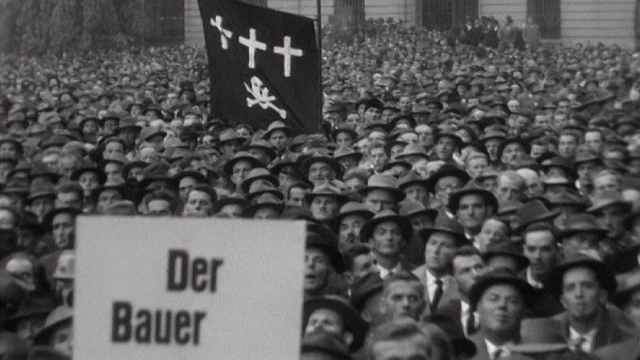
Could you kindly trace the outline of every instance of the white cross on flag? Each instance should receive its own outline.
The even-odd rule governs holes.
[[[282,120],[296,132],[317,132],[320,128],[321,92],[319,82],[320,73],[314,21],[308,18],[254,6],[234,0],[217,1],[211,0],[199,0],[200,11],[203,21],[211,78],[211,105],[212,115],[235,125],[242,123],[258,128],[266,128],[271,121]]]

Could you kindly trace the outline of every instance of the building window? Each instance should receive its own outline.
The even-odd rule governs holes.
[[[561,0],[527,0],[527,13],[539,27],[542,39],[561,39]]]

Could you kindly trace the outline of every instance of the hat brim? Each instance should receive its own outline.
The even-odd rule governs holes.
[[[277,203],[273,202],[271,203],[258,203],[252,204],[248,206],[243,210],[242,215],[243,218],[253,218],[257,210],[261,208],[266,208],[264,207],[275,209],[280,216],[284,210],[285,204],[283,203]]]
[[[486,277],[481,277],[471,288],[469,292],[469,297],[471,308],[476,310],[477,305],[485,291],[492,286],[500,284],[504,284],[514,286],[522,296],[523,300],[527,307],[529,307],[535,298],[535,291],[533,287],[524,280],[514,276],[490,276]]]
[[[400,215],[393,215],[389,216],[385,216],[371,219],[364,224],[361,229],[360,234],[360,241],[364,243],[368,243],[372,237],[375,229],[379,224],[387,222],[394,222],[399,225],[403,235],[403,239],[406,243],[411,240],[413,233],[413,228],[410,221],[407,217]]]
[[[309,170],[312,164],[319,162],[323,162],[330,166],[334,170],[336,178],[341,178],[342,174],[342,167],[337,161],[332,158],[328,156],[316,156],[307,158],[303,161],[300,167],[303,174],[308,177]]]
[[[336,246],[330,246],[328,243],[315,240],[314,237],[307,237],[306,244],[306,248],[318,248],[324,252],[329,256],[332,265],[338,274],[342,274],[344,272],[345,268],[344,260],[341,253],[339,251]]]
[[[390,187],[376,186],[367,186],[358,190],[358,194],[364,197],[370,192],[374,190],[382,190],[387,191],[391,193],[396,203],[399,203],[406,198],[406,194],[401,190],[397,188]]]
[[[223,170],[226,175],[230,177],[232,174],[233,166],[237,163],[241,161],[245,161],[250,162],[253,166],[254,168],[259,167],[264,167],[264,165],[261,161],[254,157],[250,156],[241,156],[239,157],[235,157],[231,159],[224,165]]]
[[[446,169],[445,171],[437,172],[426,179],[427,190],[431,193],[435,195],[435,188],[439,180],[445,177],[452,176],[460,179],[464,184],[470,180],[470,175],[465,171],[461,169],[457,168],[452,168],[450,169]]]
[[[545,286],[553,293],[557,296],[560,296],[562,292],[563,277],[566,272],[572,269],[580,267],[585,267],[591,269],[596,275],[600,283],[600,286],[607,290],[610,297],[615,294],[617,286],[617,281],[613,272],[605,263],[594,259],[586,258],[575,261],[567,262],[556,267],[545,283]]]
[[[466,238],[465,234],[462,234],[455,232],[450,229],[436,226],[433,226],[420,230],[419,235],[425,245],[428,241],[430,236],[434,233],[439,232],[447,234],[453,237],[456,243],[456,247],[460,247],[471,244],[470,240]]]
[[[462,197],[469,195],[478,195],[482,197],[487,205],[493,208],[493,213],[497,212],[498,208],[498,200],[490,191],[482,189],[472,189],[464,190],[464,189],[453,193],[450,195],[448,205],[449,210],[454,214],[456,213],[459,207],[459,203]]]
[[[497,256],[501,256],[510,257],[516,260],[517,271],[515,272],[519,273],[528,267],[530,263],[529,259],[525,256],[521,254],[513,252],[505,251],[501,251],[487,251],[482,254],[482,257],[485,263],[485,264],[489,262],[491,258]]]
[[[622,200],[610,199],[612,200],[605,201],[598,203],[596,203],[592,206],[586,209],[587,214],[588,213],[593,213],[598,212],[603,209],[610,206],[619,205],[623,207],[624,213],[629,213],[632,209],[632,205],[628,202]]]
[[[337,300],[322,298],[315,298],[305,302],[303,308],[303,327],[307,324],[310,317],[317,309],[328,309],[337,313],[343,320],[346,330],[351,332],[353,336],[353,341],[349,348],[350,353],[358,350],[363,346],[365,338],[369,328],[368,323],[350,306]]]

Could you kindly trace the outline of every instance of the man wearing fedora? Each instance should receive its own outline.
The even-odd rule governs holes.
[[[322,331],[336,335],[348,346],[349,352],[353,353],[359,350],[363,346],[366,334],[368,330],[368,325],[350,304],[347,300],[341,297],[333,295],[329,295],[322,297],[310,299],[304,302],[303,311],[303,320],[304,332],[303,337],[317,331]]]
[[[533,288],[525,281],[506,269],[496,269],[480,277],[470,289],[469,296],[471,308],[477,310],[479,317],[479,331],[470,337],[478,349],[472,360],[526,359],[527,357],[513,352],[510,347],[520,343],[520,327],[526,311],[533,297]]]
[[[340,208],[339,213],[331,221],[330,226],[338,235],[338,247],[341,253],[345,253],[350,248],[360,241],[360,233],[363,225],[375,215],[360,203],[356,202],[348,202]]]
[[[330,286],[330,279],[336,274],[341,274],[344,269],[344,261],[342,256],[338,250],[337,241],[331,231],[323,232],[321,225],[320,228],[308,228],[306,239],[305,261],[304,272],[304,292],[305,300],[326,296]]]
[[[424,315],[432,314],[436,312],[441,304],[445,304],[451,301],[458,301],[460,297],[455,279],[452,276],[452,261],[456,249],[464,245],[471,245],[465,236],[463,227],[456,221],[450,218],[445,214],[441,213],[436,219],[433,226],[424,229],[420,232],[420,236],[424,242],[425,246],[424,256],[425,264],[415,269],[412,273],[419,278],[425,289],[425,298],[427,305],[425,306]]]
[[[599,193],[594,197],[592,206],[585,210],[589,213],[594,215],[599,226],[607,231],[606,238],[598,244],[602,255],[606,258],[613,256],[631,246],[634,242],[631,236],[624,226],[624,222],[626,215],[632,211],[631,203],[624,200],[619,192],[610,190]]]
[[[625,341],[640,335],[640,331],[634,328],[631,322],[615,308],[608,307],[607,302],[610,296],[615,293],[617,282],[612,272],[606,264],[600,260],[580,253],[564,260],[554,271],[548,281],[549,287],[558,297],[566,310],[553,318],[561,324],[563,331],[563,335],[574,351],[582,351],[588,353],[605,346]]]
[[[405,261],[402,255],[402,250],[407,243],[411,238],[413,229],[410,222],[407,218],[396,213],[390,210],[383,210],[365,223],[360,230],[360,241],[370,244],[372,250],[375,255],[381,278],[385,279],[389,275],[403,271],[410,271],[416,267]]]
[[[596,218],[590,214],[579,213],[570,215],[566,219],[564,228],[557,232],[557,236],[559,241],[562,246],[562,252],[565,258],[572,256],[586,250],[592,250],[598,252],[598,243],[606,238],[607,231],[598,226]]]
[[[403,271],[393,274],[384,279],[384,285],[382,297],[385,308],[385,316],[388,322],[401,318],[410,318],[417,321],[419,320],[425,306],[424,291],[424,287],[420,282],[418,278],[408,272]]]
[[[392,176],[380,174],[374,174],[368,179],[367,186],[359,190],[358,193],[363,197],[362,204],[370,211],[377,214],[385,210],[397,211],[400,202],[405,199],[406,195],[403,191],[398,188],[396,179]]]
[[[456,218],[464,228],[467,238],[472,239],[479,233],[482,228],[484,221],[488,218],[492,216],[498,207],[498,202],[495,196],[490,192],[480,187],[475,180],[470,180],[463,188],[450,195],[449,200],[448,207],[452,214],[455,214]]]

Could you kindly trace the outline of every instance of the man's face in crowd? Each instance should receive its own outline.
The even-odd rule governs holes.
[[[543,231],[533,231],[525,234],[524,239],[523,254],[529,259],[530,263],[529,268],[532,275],[536,280],[542,280],[546,278],[556,266],[558,254],[558,251],[555,238],[551,231],[541,230]]]
[[[114,202],[119,201],[123,199],[122,195],[119,190],[112,189],[108,189],[100,192],[96,206],[98,213],[104,213],[107,207],[114,203]]]
[[[549,150],[547,146],[538,144],[533,144],[531,148],[530,155],[533,159],[537,159],[543,154]]]
[[[405,188],[404,190],[407,199],[411,199],[417,201],[426,206],[428,201],[428,193],[427,189],[423,186],[419,184],[414,184],[416,185],[411,185]]]
[[[575,234],[567,237],[562,240],[562,251],[565,258],[569,256],[574,255],[586,250],[597,250],[597,244],[600,239],[598,235],[593,233],[587,232],[579,232]]]
[[[345,252],[354,245],[360,241],[359,237],[360,231],[366,220],[362,215],[354,214],[346,216],[340,221],[339,230],[339,241],[338,246],[341,253]]]
[[[289,194],[288,205],[292,205],[302,207],[306,206],[305,205],[305,199],[304,201],[305,196],[309,191],[309,190],[299,187],[294,187],[290,189]]]
[[[209,215],[212,207],[212,200],[209,194],[205,192],[196,190],[192,190],[189,194],[186,201],[183,212],[184,216],[199,217],[205,217]]]
[[[124,146],[120,143],[115,141],[111,141],[105,145],[105,148],[103,154],[103,158],[108,159],[106,158],[110,158],[115,155],[124,155],[125,151]]]
[[[480,233],[476,237],[480,244],[480,250],[485,251],[487,246],[491,244],[496,243],[507,240],[507,233],[508,229],[505,223],[494,219],[487,219],[483,224]]]
[[[439,200],[444,204],[448,204],[449,197],[452,193],[456,191],[462,187],[462,182],[459,178],[452,176],[446,176],[438,180],[435,189],[435,197]]]
[[[431,128],[429,126],[425,125],[420,125],[416,126],[415,130],[418,135],[419,144],[425,148],[427,149],[433,145],[433,132]]]
[[[378,172],[382,171],[382,169],[386,164],[389,160],[383,148],[379,147],[375,147],[370,150],[370,159],[371,163],[376,171]]]
[[[51,335],[49,339],[49,346],[67,356],[71,357],[73,353],[73,328],[71,322],[68,322],[57,326]]]
[[[571,158],[574,154],[577,147],[577,140],[574,136],[570,135],[561,135],[559,140],[558,149],[559,155],[565,158]]]
[[[314,219],[322,221],[327,220],[332,218],[338,214],[340,208],[340,204],[337,198],[332,196],[315,196],[311,202],[310,206],[310,210]]]
[[[456,215],[461,224],[466,229],[474,233],[479,231],[484,221],[490,214],[490,209],[485,202],[482,196],[475,194],[470,194],[461,197]]]
[[[516,172],[525,180],[526,188],[523,193],[529,198],[532,198],[536,196],[540,196],[544,193],[544,188],[541,179],[535,171],[528,169],[521,169]]]
[[[439,276],[449,273],[454,253],[455,253],[456,245],[455,239],[449,234],[441,232],[434,232],[429,237],[425,247],[425,262],[428,268],[434,275]]]
[[[520,200],[522,197],[523,190],[519,183],[505,176],[501,176],[498,180],[497,189],[497,196],[500,201],[509,201]]]
[[[17,158],[18,154],[18,153],[17,149],[13,143],[7,142],[3,142],[5,143],[0,144],[0,156],[5,156],[13,158]]]
[[[390,319],[395,319],[407,317],[417,320],[421,314],[425,306],[424,295],[423,291],[419,291],[419,283],[416,281],[407,281],[399,280],[388,283],[384,291],[384,296],[387,309],[387,314]]]
[[[515,165],[515,162],[522,159],[523,155],[525,155],[525,152],[522,146],[518,143],[509,143],[504,149],[502,155],[501,160],[504,164],[511,165]]]
[[[456,145],[454,139],[444,136],[439,139],[435,146],[435,150],[439,160],[447,161],[451,160],[456,149]]]
[[[585,145],[586,145],[599,154],[602,152],[603,142],[602,134],[600,132],[596,131],[591,131],[593,132],[587,132],[585,135]]]
[[[121,173],[121,169],[122,165],[120,163],[114,162],[109,162],[105,165],[104,172],[106,173],[107,177],[107,183],[120,184],[124,182],[124,180]]]
[[[621,187],[618,181],[617,177],[611,174],[606,174],[608,175],[599,176],[593,179],[594,190],[595,194],[598,194],[608,190],[619,192],[621,191]]]
[[[141,148],[139,156],[140,156],[140,160],[141,160],[148,163],[154,163],[160,159],[159,155],[157,151],[157,150],[152,147],[146,147],[142,149]]]
[[[452,261],[453,274],[461,294],[468,295],[471,288],[479,276],[483,274],[485,270],[485,265],[480,255],[471,255],[467,256],[456,256]]]
[[[93,172],[83,172],[78,179],[78,184],[82,187],[85,196],[88,196],[95,188],[99,187],[99,179],[97,174]]]
[[[31,203],[29,207],[30,211],[34,213],[40,221],[44,218],[45,214],[54,209],[55,205],[54,198],[47,196],[42,196],[34,199]]]
[[[553,115],[553,120],[555,128],[559,130],[566,126],[568,121],[567,115],[563,113],[557,113]]]
[[[241,145],[239,141],[227,141],[220,146],[221,153],[230,157],[231,157],[235,154],[241,149]]]
[[[307,292],[316,292],[322,290],[327,284],[330,277],[333,273],[329,257],[322,251],[316,248],[307,248],[305,252],[305,267],[304,290]]]
[[[345,338],[344,320],[342,318],[339,314],[332,310],[324,308],[321,308],[314,311],[309,318],[305,330],[305,335],[317,331],[323,331],[332,334],[334,334],[345,340],[346,344],[352,342],[353,338],[351,334]]]
[[[603,168],[594,161],[588,161],[586,162],[582,162],[577,164],[577,171],[578,177],[581,183],[586,184],[592,184],[592,176],[598,172]]]
[[[32,290],[36,290],[35,264],[25,258],[17,257],[8,261],[5,266],[5,270],[13,276],[23,280],[30,286]]]
[[[376,189],[368,192],[363,201],[363,205],[370,211],[374,212],[376,214],[382,211],[388,209],[393,211],[396,205],[393,197],[391,193],[384,190]]]
[[[534,121],[534,126],[541,129],[547,129],[549,126],[549,119],[548,115],[540,114],[535,116]]]
[[[602,228],[607,230],[607,237],[610,239],[615,239],[623,235],[625,231],[623,224],[624,219],[627,215],[624,211],[623,207],[617,204],[613,204],[602,209],[595,214],[598,226]]]
[[[391,258],[395,258],[399,257],[401,251],[407,240],[403,238],[403,233],[398,223],[389,221],[391,222],[384,222],[377,225],[374,230],[370,241],[371,243],[372,249],[377,255]]]
[[[478,303],[477,310],[480,316],[480,326],[490,332],[504,335],[509,334],[517,334],[520,328],[520,323],[524,315],[526,308],[522,296],[514,286],[505,284],[496,284],[485,290]]]
[[[346,126],[349,128],[357,131],[360,126],[362,122],[360,115],[356,114],[352,114],[348,115],[345,121]]]
[[[397,144],[393,146],[392,146],[389,153],[390,155],[390,159],[396,159],[397,156],[402,153],[406,145],[404,144]]]
[[[59,249],[67,249],[72,247],[74,243],[74,236],[75,218],[71,214],[65,213],[60,213],[53,218],[52,223],[52,233],[55,245]]]
[[[288,144],[288,137],[285,132],[280,130],[277,130],[273,132],[269,138],[269,141],[280,151],[284,150],[285,148]]]
[[[491,160],[494,161],[498,160],[497,156],[498,152],[499,144],[500,146],[501,140],[499,139],[490,139],[484,142],[484,143]]]
[[[563,276],[562,293],[560,300],[562,304],[570,315],[570,317],[579,321],[585,321],[592,320],[597,314],[600,307],[606,302],[607,296],[606,291],[601,288],[596,275],[594,271],[585,267],[577,267],[567,270]]]
[[[249,172],[253,169],[253,165],[247,161],[241,160],[234,164],[232,168],[231,180],[238,188],[241,183],[245,180]]]
[[[488,167],[488,163],[486,159],[487,158],[477,157],[470,160],[466,169],[470,176],[474,179],[478,178],[483,171]]]
[[[193,177],[188,176],[181,179],[178,186],[179,186],[179,194],[182,201],[186,201],[189,193],[198,183]]]
[[[365,121],[372,122],[376,122],[380,120],[381,115],[381,111],[377,108],[373,107],[370,107],[365,110],[364,115]]]
[[[377,266],[377,261],[373,253],[368,253],[357,256],[353,259],[352,280],[352,284],[370,274],[379,274],[379,269]]]
[[[340,147],[351,147],[351,144],[352,146],[354,140],[349,133],[343,132],[341,132],[336,135],[336,144]]]
[[[317,186],[326,182],[333,180],[335,176],[335,172],[330,165],[324,162],[314,162],[309,168],[308,178],[310,182]]]
[[[398,102],[398,107],[404,112],[408,112],[411,108],[411,101],[410,97],[406,96],[404,96],[400,98]]]

